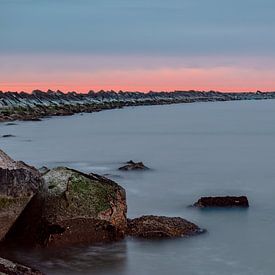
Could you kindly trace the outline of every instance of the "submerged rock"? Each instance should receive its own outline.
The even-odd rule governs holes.
[[[127,171],[134,170],[148,170],[149,168],[144,165],[143,162],[135,162],[131,160],[125,163],[127,164],[119,168],[119,170]]]
[[[35,168],[28,165],[23,162],[19,161],[15,161],[6,154],[0,149],[0,239],[2,239],[24,208],[34,194],[41,185],[41,179],[40,174]]]
[[[164,238],[181,237],[194,235],[199,234],[204,232],[205,230],[200,229],[197,225],[179,217],[173,217],[155,216],[149,215],[147,216],[143,216],[139,218],[132,219],[128,219],[128,227],[127,234],[134,237],[151,239],[152,238]]]
[[[1,138],[6,138],[15,137],[15,135],[10,134],[6,134],[1,136],[3,137]]]
[[[4,124],[7,126],[12,126],[17,125],[17,123],[11,122]]]
[[[194,205],[196,207],[204,208],[205,207],[249,207],[249,203],[247,197],[245,196],[238,196],[240,197],[234,196],[226,196],[222,197],[203,197],[198,200]]]
[[[49,171],[51,170],[47,167],[45,166],[41,166],[43,167],[38,168],[38,170],[42,175],[48,172]]]
[[[4,243],[17,243],[29,246],[62,246],[76,244],[92,244],[97,242],[112,241],[117,240],[124,237],[127,225],[126,214],[127,210],[125,190],[116,183],[104,177],[93,174],[88,175],[65,167],[59,167],[51,170],[43,175],[44,184],[42,189],[32,199],[22,213],[6,236]]]
[[[17,275],[41,275],[43,274],[39,271],[23,265],[16,263],[6,259],[0,258],[0,274]]]
[[[26,116],[21,119],[24,121],[43,121],[38,117]]]

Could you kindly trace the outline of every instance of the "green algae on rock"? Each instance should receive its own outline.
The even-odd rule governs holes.
[[[14,242],[32,246],[56,246],[63,245],[100,242],[117,240],[124,237],[127,225],[126,214],[127,210],[125,190],[116,183],[104,177],[94,174],[85,174],[72,169],[61,167],[57,167],[44,174],[42,178],[44,182],[43,186],[29,203],[7,235],[4,242]]]

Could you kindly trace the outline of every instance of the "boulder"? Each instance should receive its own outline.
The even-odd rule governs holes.
[[[126,171],[137,170],[148,170],[149,168],[144,165],[143,162],[135,162],[131,160],[127,162],[126,163],[126,164],[118,169],[121,170]]]
[[[99,242],[115,241],[124,237],[127,225],[126,214],[127,210],[125,190],[115,182],[104,177],[94,174],[85,174],[72,169],[62,167],[58,167],[50,170],[43,175],[44,184],[42,189],[34,196],[22,213],[6,236],[3,243],[8,244],[16,243],[26,246],[46,246],[50,247],[63,246],[77,244],[91,244]]]
[[[2,239],[24,208],[29,201],[36,192],[41,184],[41,179],[40,174],[35,168],[28,165],[23,162],[19,161],[15,161],[6,154],[0,149],[0,239]]]
[[[0,258],[0,274],[17,275],[41,275],[43,274],[39,271],[31,268],[11,261],[6,259]]]
[[[168,238],[189,236],[199,234],[204,232],[205,230],[199,228],[197,225],[179,217],[173,217],[155,216],[150,215],[146,216],[143,216],[139,218],[132,219],[128,219],[128,227],[127,234],[134,237],[151,239],[156,238]]]
[[[245,196],[225,196],[221,197],[202,197],[193,205],[196,207],[202,208],[207,207],[249,207],[249,203],[247,197]]]

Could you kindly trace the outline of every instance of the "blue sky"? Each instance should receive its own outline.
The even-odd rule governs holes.
[[[2,61],[0,72],[5,79],[0,80],[5,88],[9,82],[18,82],[16,78],[24,73],[29,82],[35,83],[44,82],[54,83],[46,72],[54,62],[56,72],[59,70],[63,85],[66,81],[65,71],[75,64],[83,70],[85,74],[94,73],[97,66],[100,70],[113,71],[125,71],[145,69],[155,64],[154,69],[175,69],[192,67],[199,68],[210,67],[214,69],[218,67],[234,67],[239,70],[249,70],[253,67],[261,71],[264,66],[270,73],[273,68],[275,41],[275,1],[267,0],[173,0],[169,1],[157,0],[127,0],[92,0],[0,0],[0,57]],[[19,63],[25,62],[24,71],[16,69]],[[15,77],[7,76],[7,72],[14,69]],[[40,71],[40,76],[35,78],[35,71]],[[203,87],[202,79],[198,79],[199,86]],[[267,79],[269,87],[273,83],[271,79]],[[179,87],[178,81],[174,88],[170,83],[171,89]],[[104,79],[96,82],[98,86]],[[213,88],[220,86],[214,83]],[[44,71],[44,79],[40,77]],[[91,63],[95,64],[91,70]],[[114,83],[117,88],[119,83]]]

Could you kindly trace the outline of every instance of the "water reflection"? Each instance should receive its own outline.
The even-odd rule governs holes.
[[[37,268],[46,274],[104,274],[108,273],[117,274],[123,274],[125,273],[127,253],[127,246],[126,241],[119,242],[108,244],[101,244],[93,246],[80,246],[60,249],[35,249],[31,250],[19,249],[12,249],[1,252],[1,255],[24,264]]]

